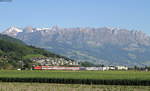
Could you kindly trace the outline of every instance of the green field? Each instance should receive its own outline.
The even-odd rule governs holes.
[[[107,85],[88,85],[72,84],[57,84],[41,83],[7,83],[3,82],[5,83],[0,83],[0,91],[150,91],[150,86],[123,86]]]
[[[9,77],[13,78],[11,77],[17,78],[15,77],[20,78],[63,78],[80,79],[115,79],[113,80],[118,79],[124,79],[141,80],[150,80],[150,72],[138,71],[57,71],[51,70],[53,71],[47,70],[40,70],[24,71],[8,70],[2,70],[4,71],[0,71],[0,77]]]
[[[66,71],[44,70],[39,70],[25,71],[7,70],[3,70],[1,71],[0,72],[0,81],[3,82],[30,82],[47,83],[53,83],[70,84],[97,84],[112,85],[138,85],[150,86],[150,72],[140,71]]]

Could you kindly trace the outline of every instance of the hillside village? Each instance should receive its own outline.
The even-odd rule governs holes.
[[[63,58],[54,58],[56,59],[49,57],[38,57],[30,59],[34,62],[36,62],[40,64],[40,65],[53,66],[78,66],[79,65],[78,62],[70,60],[66,60]]]
[[[79,70],[103,70],[101,71],[110,70],[128,70],[128,67],[126,66],[108,66],[94,67],[84,67],[78,63],[77,61],[67,60],[63,59],[65,58],[55,58],[55,59],[48,57],[35,57],[37,58],[32,58],[31,60],[36,63],[37,63],[42,66],[52,66],[56,68],[55,70],[57,70],[57,66],[61,66],[64,67],[68,66],[73,67],[80,67]]]

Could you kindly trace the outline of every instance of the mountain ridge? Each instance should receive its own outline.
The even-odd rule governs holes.
[[[8,35],[24,41],[25,43],[46,49],[54,52],[59,54],[63,54],[63,55],[76,60],[86,61],[90,61],[94,63],[99,63],[117,65],[149,65],[150,63],[149,61],[150,59],[148,54],[150,53],[150,36],[140,31],[130,31],[126,29],[111,28],[107,27],[97,28],[88,28],[90,27],[82,28],[61,28],[57,26],[52,26],[54,27],[46,28],[37,28],[29,27],[23,28],[21,32],[16,33],[16,36],[6,32],[7,30],[2,33]]]

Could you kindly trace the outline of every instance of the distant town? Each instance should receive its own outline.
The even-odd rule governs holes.
[[[141,70],[148,71],[149,69],[150,68],[146,67],[141,68],[136,66],[134,67],[129,67],[121,65],[115,66],[110,65],[108,66],[101,65],[97,66],[99,65],[95,66],[81,65],[81,63],[76,61],[70,60],[66,60],[63,58],[55,58],[55,59],[48,57],[38,57],[30,59],[35,63],[37,64],[32,65],[32,70],[98,70],[102,71],[113,70]]]

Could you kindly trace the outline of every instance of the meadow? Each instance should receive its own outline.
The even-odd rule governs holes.
[[[104,79],[113,80],[111,79],[115,80],[124,79],[125,81],[125,79],[129,80],[127,79],[136,80],[150,80],[150,72],[140,71],[66,71],[50,70],[29,70],[25,71],[9,70],[2,70],[1,69],[0,74],[1,79],[2,77],[15,78],[61,78],[68,79],[66,78],[77,79]]]
[[[25,71],[9,70],[1,70],[0,73],[0,81],[3,82],[30,82],[47,83],[53,83],[70,84],[96,84],[113,85],[139,85],[150,86],[150,72],[140,71],[67,71],[49,70],[34,70],[28,71],[30,70]]]

